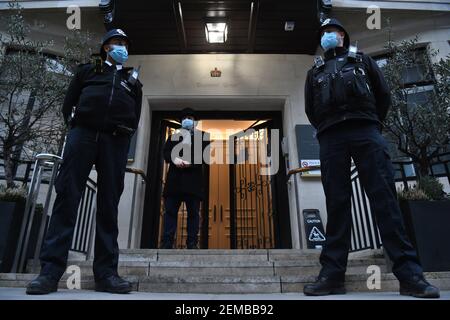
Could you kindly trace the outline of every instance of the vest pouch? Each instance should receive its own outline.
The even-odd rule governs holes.
[[[332,78],[332,93],[334,97],[334,102],[337,108],[340,109],[340,107],[344,106],[348,103],[348,98],[351,97],[351,93],[348,89],[346,84],[347,82],[346,78],[348,77],[346,73],[340,72],[335,74],[334,74]]]
[[[323,74],[318,76],[314,82],[314,105],[315,115],[319,118],[325,114],[330,111],[332,105],[331,80],[331,76],[328,74]]]
[[[346,70],[346,81],[348,88],[353,97],[361,98],[359,97],[368,97],[372,95],[371,89],[367,80],[365,70],[361,68],[357,67],[353,67],[353,68]]]

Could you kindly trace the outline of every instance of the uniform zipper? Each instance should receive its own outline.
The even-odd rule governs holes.
[[[108,108],[109,109],[111,105],[114,92],[115,86],[116,77],[117,69],[115,69],[113,75],[113,81],[112,88],[109,101]]]
[[[114,92],[116,79],[117,69],[118,68],[116,68],[113,73],[113,78],[112,87],[111,91],[107,108],[106,113],[104,119],[103,127],[103,131],[105,130],[107,115],[108,117],[109,109],[111,108],[112,100]]]

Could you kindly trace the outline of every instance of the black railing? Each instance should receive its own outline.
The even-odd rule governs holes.
[[[36,156],[36,161],[20,161],[13,180],[15,182],[21,182],[23,187],[28,189],[26,212],[20,236],[13,269],[19,272],[24,271],[26,264],[26,258],[30,255],[22,249],[27,247],[30,231],[30,225],[33,225],[34,215],[39,189],[41,185],[47,185],[47,189],[43,215],[37,241],[32,247],[36,247],[34,253],[33,270],[37,269],[40,248],[46,233],[49,219],[51,219],[51,214],[49,214],[50,202],[57,171],[61,162],[58,156],[46,154],[41,154]],[[91,253],[95,228],[96,202],[97,185],[95,181],[88,177],[85,189],[83,192],[79,206],[78,211],[74,234],[70,250],[86,254],[87,259],[90,257]],[[126,168],[126,172],[131,173],[135,175],[133,188],[128,245],[130,248],[134,229],[133,229],[135,210],[135,202],[138,176],[142,176],[142,183],[149,184],[148,178],[142,170],[134,168]],[[4,175],[0,173],[0,182],[5,180]],[[4,167],[3,159],[0,159],[0,168]]]
[[[353,218],[352,231],[351,251],[358,251],[368,249],[373,249],[380,248],[382,245],[375,219],[371,211],[368,199],[363,187],[360,183],[358,174],[355,167],[352,171],[352,217]],[[414,168],[414,164],[412,160],[396,160],[392,162],[395,172],[395,182],[401,182],[404,189],[408,190],[410,182],[416,183],[418,178]],[[429,175],[439,178],[446,177],[450,185],[450,152],[446,152],[438,155],[432,158],[429,171]]]
[[[57,170],[59,170],[60,161],[50,160],[59,158],[53,155],[46,155],[42,154],[37,156],[35,162],[25,161],[19,163],[19,169],[14,178],[14,182],[21,182],[23,187],[28,189],[27,205],[25,209],[24,221],[22,223],[22,229],[18,241],[18,247],[12,272],[21,272],[25,270],[26,266],[26,258],[30,255],[23,250],[28,247],[30,228],[35,217],[34,213],[39,192],[40,186],[47,185],[46,197],[43,214],[36,244],[31,246],[35,250],[34,254],[33,269],[37,271],[40,249],[47,230],[49,220],[52,216],[49,212],[50,202]],[[93,219],[95,215],[96,182],[89,178],[79,206],[74,236],[70,250],[85,253],[88,258],[91,247],[94,228]],[[5,180],[5,176],[0,176],[0,181]],[[4,167],[3,161],[0,161],[0,167]],[[39,156],[44,156],[40,161]]]
[[[371,211],[369,200],[362,185],[360,183],[358,173],[356,167],[351,170],[352,197],[351,198],[352,217],[351,240],[351,252],[364,250],[381,248],[382,245],[379,231],[376,223],[376,219]],[[409,183],[413,183],[417,182],[417,176],[415,172],[413,160],[396,160],[392,162],[395,172],[395,182],[403,184],[403,188],[407,190],[409,187]],[[447,178],[450,186],[450,152],[446,152],[438,155],[432,158],[429,171],[430,175],[439,178]],[[287,177],[288,181],[291,175],[308,171],[320,169],[320,166],[300,168],[289,171]]]
[[[352,217],[351,240],[351,247],[350,251],[353,252],[368,249],[376,249],[381,247],[381,240],[374,216],[371,211],[369,201],[363,187],[360,183],[358,173],[355,166],[351,172],[352,195],[351,197]]]
[[[90,245],[92,242],[93,229],[95,224],[93,220],[96,212],[96,208],[95,204],[97,187],[96,182],[89,178],[82,196],[78,211],[77,219],[72,243],[70,250],[71,250],[87,254],[90,249]]]
[[[89,241],[92,225],[92,220],[95,214],[95,210],[96,190],[97,186],[95,181],[88,177],[88,179],[85,190],[84,189],[79,207],[75,229],[74,236],[70,250],[85,253],[87,253],[89,249]],[[31,182],[31,174],[34,170],[35,162],[31,161],[19,161],[19,167],[26,167],[15,175],[13,180],[20,183],[21,181],[23,187],[27,187],[29,182]],[[50,174],[52,170],[52,167],[43,167],[43,176],[41,181],[41,185],[49,185],[50,181]],[[5,181],[5,175],[0,175],[0,181]],[[0,163],[0,168],[4,168],[4,164],[2,160]],[[50,215],[47,215],[46,219],[48,220]],[[47,191],[52,192],[52,189]]]

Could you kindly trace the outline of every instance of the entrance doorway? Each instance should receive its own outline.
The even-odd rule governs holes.
[[[264,164],[260,156],[260,147],[270,145],[270,129],[281,129],[281,114],[277,112],[263,112],[258,114],[247,112],[239,112],[239,117],[233,112],[204,112],[197,112],[199,118],[198,129],[209,133],[212,141],[210,145],[211,163],[204,166],[204,176],[206,193],[200,211],[199,247],[205,249],[251,249],[274,248],[291,248],[290,231],[284,163],[280,151],[279,170],[273,175],[261,174]],[[168,136],[180,127],[177,112],[154,112],[153,116],[149,171],[152,183],[147,193],[143,223],[141,248],[159,248],[162,240],[164,224],[164,200],[161,195],[164,187],[169,166],[162,158],[162,149]],[[175,248],[184,249],[186,245],[187,231],[187,210],[183,202],[178,213],[178,225],[175,242]]]

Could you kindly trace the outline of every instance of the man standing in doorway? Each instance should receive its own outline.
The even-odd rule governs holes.
[[[200,204],[204,198],[205,192],[204,173],[205,165],[204,152],[210,142],[209,134],[196,129],[197,121],[194,110],[190,108],[186,108],[181,111],[181,115],[180,119],[182,128],[176,131],[173,135],[169,136],[165,144],[163,152],[165,161],[170,164],[166,182],[163,194],[165,210],[164,229],[162,248],[167,249],[172,249],[177,228],[178,211],[182,202],[186,203],[187,213],[187,238],[186,245],[187,249],[198,249],[199,216]]]
[[[351,194],[352,190],[350,176],[351,158],[355,162],[361,182],[369,198],[372,211],[375,214],[384,248],[393,262],[393,272],[400,282],[400,294],[426,298],[439,298],[439,289],[426,282],[415,250],[407,238],[397,200],[393,169],[389,156],[387,143],[381,134],[381,127],[390,106],[390,93],[382,74],[375,61],[368,56],[349,48],[350,39],[348,33],[336,19],[326,19],[319,29],[321,45],[324,51],[325,60],[316,58],[315,65],[308,73],[305,88],[305,107],[308,118],[317,131],[320,148],[321,174],[326,200],[327,214],[326,241],[320,257],[322,268],[315,284],[305,286],[304,293],[308,295],[345,294],[344,282],[351,237]]]
[[[26,294],[45,294],[56,291],[58,282],[66,270],[68,254],[72,241],[79,203],[89,175],[94,164],[98,175],[97,184],[97,202],[95,244],[93,267],[95,282],[95,290],[116,293],[127,293],[131,291],[131,284],[118,276],[118,264],[119,250],[117,241],[118,233],[118,206],[124,185],[124,178],[130,141],[139,123],[142,97],[142,86],[137,79],[136,69],[122,67],[128,57],[129,38],[121,29],[113,29],[104,36],[100,52],[103,59],[100,64],[85,64],[78,67],[68,89],[62,110],[65,120],[71,127],[68,134],[63,156],[63,161],[55,185],[57,195],[48,229],[41,253],[41,271],[39,276],[28,284]]]

